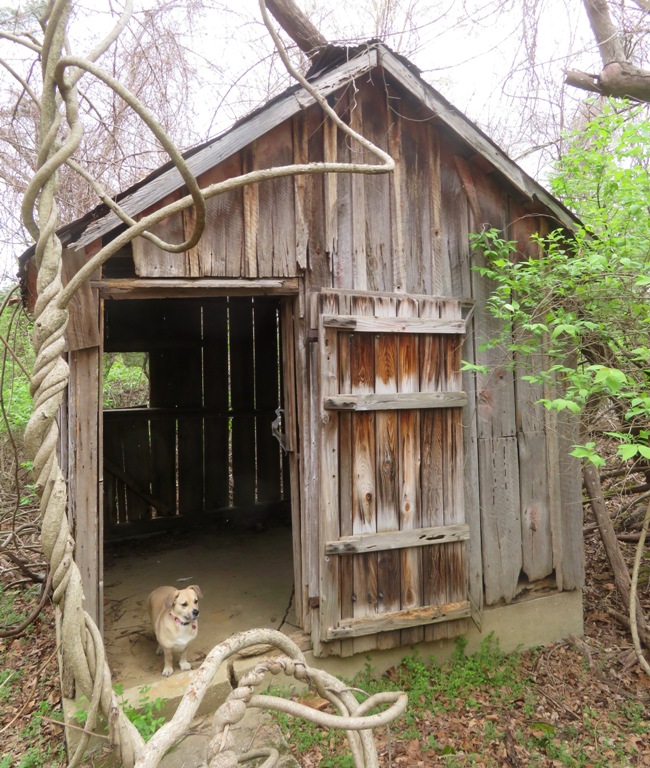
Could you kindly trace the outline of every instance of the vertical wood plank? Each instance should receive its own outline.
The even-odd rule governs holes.
[[[306,590],[305,599],[306,628],[310,631],[314,653],[320,655],[321,650],[319,605],[321,585],[320,507],[321,407],[320,361],[319,312],[318,296],[311,292],[305,305],[307,317],[295,320],[298,349],[305,375],[301,380],[299,367],[296,372],[298,387],[302,389],[303,398],[298,400],[302,411],[301,424],[307,424],[307,428],[300,429],[302,475],[304,479],[304,500],[302,507],[301,547],[306,561],[304,565]],[[318,338],[318,344],[308,342],[309,335],[307,331],[312,331]]]
[[[255,502],[256,490],[255,461],[251,459],[255,454],[254,388],[254,363],[252,303],[250,298],[231,298],[229,304],[231,394],[231,406],[234,414],[232,421],[232,451],[233,501],[235,506],[249,507]]]
[[[561,558],[557,563],[558,587],[563,590],[571,590],[583,587],[585,582],[585,564],[583,530],[583,514],[581,468],[580,460],[569,455],[572,446],[580,442],[580,427],[579,418],[574,414],[560,412],[557,416],[557,449],[559,462],[553,465],[549,464],[549,472],[557,471],[559,475],[559,487],[561,526],[553,535],[562,541]]]
[[[311,200],[312,186],[309,182],[308,175],[295,175],[294,180],[294,195],[295,245],[295,265],[300,272],[306,270],[308,266],[309,238],[309,217],[311,209]],[[294,164],[305,164],[309,162],[308,123],[304,111],[293,117],[293,146],[294,150],[293,159]],[[321,174],[314,174],[315,177]]]
[[[430,193],[431,183],[429,176],[430,132],[428,124],[420,119],[409,120],[400,109],[401,117],[401,154],[400,152],[404,227],[404,260],[405,280],[404,289],[410,293],[431,293],[432,277],[432,253],[431,234],[432,230]]]
[[[441,219],[443,258],[443,278],[452,295],[471,297],[473,293],[472,275],[469,254],[469,244],[468,235],[470,222],[467,199],[463,191],[458,174],[453,162],[454,148],[440,138],[440,178],[441,193],[444,204],[441,210]]]
[[[435,295],[448,295],[452,292],[449,260],[449,255],[444,252],[443,245],[443,230],[442,215],[443,205],[440,136],[433,126],[429,126],[429,175],[431,212],[430,216],[431,228],[430,234],[431,246],[431,281],[430,290]]]
[[[549,498],[547,480],[547,468],[546,435],[540,432],[520,432],[518,436],[519,466],[521,491],[522,526],[522,569],[530,581],[535,581],[550,575],[553,570],[553,554]]]
[[[484,604],[481,517],[481,492],[478,453],[477,414],[477,395],[476,380],[473,373],[466,371],[462,373],[462,386],[467,395],[467,403],[462,413],[463,425],[464,483],[465,518],[472,534],[467,542],[469,578],[469,594],[474,610],[480,612]],[[472,318],[467,327],[466,335],[462,350],[462,357],[470,363],[474,363],[474,319]],[[479,620],[479,616],[474,616],[475,620]]]
[[[132,250],[136,274],[140,277],[189,277],[187,253],[171,253],[163,250],[143,237],[136,237],[132,242]],[[180,245],[185,239],[185,226],[182,212],[178,212],[164,219],[151,227],[151,232],[167,242]],[[145,216],[153,210],[179,199],[184,195],[180,190],[169,195],[153,208],[142,212],[141,217]]]
[[[307,292],[333,286],[331,255],[336,243],[336,223],[332,220],[336,213],[336,180],[334,174],[313,174],[305,177],[307,192],[305,203],[308,207],[308,268],[304,277]],[[329,119],[323,120],[322,111],[319,105],[315,105],[303,113],[308,145],[308,157],[310,162],[319,162],[336,156],[336,128]]]
[[[203,363],[204,397],[205,406],[211,413],[204,418],[205,507],[207,511],[229,506],[229,470],[230,464],[229,431],[228,338],[227,298],[223,297],[203,301],[203,340],[204,348]]]
[[[392,245],[391,174],[371,174],[361,176],[365,186],[365,211],[356,225],[358,229],[362,223],[365,230],[366,263],[367,269],[367,288],[376,291],[393,291]],[[385,99],[378,99],[375,87],[370,83],[360,85],[360,91],[357,95],[357,100],[362,106],[364,135],[383,150],[388,152],[388,108]],[[364,153],[365,162],[371,161],[368,154]]]
[[[334,287],[342,289],[350,289],[354,288],[353,251],[354,247],[353,234],[353,204],[352,191],[354,174],[340,173],[335,175],[337,180],[336,216],[337,228],[337,241],[335,255],[332,262]],[[340,130],[337,134],[337,162],[351,163],[351,151],[349,137]],[[343,119],[348,119],[346,112],[349,108],[349,98],[346,94],[339,99],[337,107]]]
[[[481,490],[481,525],[483,544],[485,599],[488,606],[503,600],[508,604],[515,595],[522,565],[521,520],[519,505],[519,483],[516,438],[503,438],[479,439],[479,463]]]
[[[444,493],[445,525],[453,525],[465,522],[463,431],[462,410],[454,407],[445,413],[447,436],[445,451],[447,466],[443,487]],[[465,541],[444,545],[447,574],[448,595],[450,602],[457,602],[467,598],[468,585],[467,568],[467,546]],[[441,338],[442,355],[444,363],[444,378],[443,387],[448,391],[458,392],[462,391],[461,357],[462,353],[462,338],[455,336],[449,336]],[[440,316],[449,319],[461,317],[460,304],[454,301],[448,300],[441,303]],[[455,622],[446,623],[449,637],[463,633],[467,630],[467,620],[463,619]]]
[[[257,276],[263,277],[296,275],[295,251],[296,245],[296,230],[294,188],[295,183],[292,177],[287,177],[264,181],[258,184],[257,247]],[[290,165],[293,161],[294,153],[292,129],[292,121],[287,121],[280,124],[258,137],[255,143],[255,168],[262,169],[277,166]]]
[[[375,416],[376,444],[377,532],[398,531],[400,527],[399,513],[398,464],[398,420],[396,411],[378,411]],[[377,570],[377,595],[378,611],[383,613],[400,611],[400,553],[394,550],[386,550],[378,553]],[[396,334],[377,334],[375,338],[375,392],[379,394],[397,392],[398,352]],[[387,297],[376,297],[375,302],[375,316],[394,316],[396,312],[396,299]],[[391,648],[400,644],[400,631],[382,632],[377,641],[379,648]]]
[[[258,264],[257,260],[258,252],[259,201],[259,184],[249,184],[243,187],[244,243],[244,260],[242,266],[243,270],[241,275],[247,277],[258,277]],[[255,158],[256,142],[243,150],[242,170],[245,173],[255,170]]]
[[[71,428],[68,434],[69,444],[68,454],[70,459],[69,478],[73,483],[69,496],[74,506],[72,512],[76,542],[75,559],[80,571],[85,600],[84,605],[85,609],[101,627],[102,621],[101,583],[103,579],[102,564],[102,549],[103,545],[98,493],[99,482],[98,445],[99,429],[98,415],[100,411],[99,388],[99,370],[100,356],[99,347],[92,347],[70,353],[70,378],[68,388],[68,405]]]
[[[401,159],[401,117],[395,113],[390,113],[390,119],[388,141],[389,152],[395,163],[395,167],[391,177],[392,242],[393,270],[393,290],[399,292],[406,290],[406,270],[405,257],[403,207],[404,203],[402,193],[403,173]]]
[[[320,387],[319,408],[321,441],[320,446],[320,479],[319,530],[321,563],[320,586],[320,637],[324,640],[327,629],[334,626],[341,617],[339,610],[339,557],[324,554],[324,542],[340,538],[338,417],[338,413],[324,410],[322,403],[325,397],[338,393],[338,342],[336,329],[324,328],[322,320],[323,314],[336,314],[337,304],[334,296],[330,294],[320,295],[319,320]],[[328,653],[340,654],[340,642],[328,643]]]
[[[399,424],[400,504],[400,530],[408,530],[421,527],[420,468],[420,427],[419,412],[406,410],[399,413],[398,420]],[[401,559],[401,606],[403,610],[422,606],[422,554],[419,548],[408,548],[400,551]],[[398,392],[416,392],[419,388],[419,375],[418,342],[416,337],[410,334],[401,334],[398,343]],[[418,309],[415,301],[409,298],[399,299],[397,310],[398,317],[412,317],[417,316]],[[423,627],[416,627],[408,630],[401,630],[402,645],[409,645],[419,642],[423,639]]]
[[[325,270],[321,270],[322,285],[339,285],[335,273],[335,266],[338,256],[338,180],[339,174],[324,174],[324,225],[325,255],[329,262],[329,281],[325,282]],[[330,118],[326,118],[323,127],[324,162],[335,162],[338,158],[337,126]]]
[[[353,413],[340,412],[339,417],[339,486],[340,508],[340,535],[344,536],[353,534],[352,508],[354,503],[353,460]],[[354,617],[356,595],[354,578],[353,557],[341,557],[339,561],[339,594],[341,617]],[[352,368],[351,350],[354,336],[352,333],[338,332],[338,385],[340,393],[352,393]],[[338,298],[338,314],[351,314],[350,295],[340,294]],[[354,639],[345,639],[340,642],[341,656],[349,656],[354,654]]]
[[[124,471],[133,482],[134,487],[149,492],[151,485],[149,455],[150,455],[149,434],[149,426],[147,421],[141,418],[128,421],[122,419],[121,430],[123,441],[122,447],[124,464]],[[126,510],[128,522],[151,519],[152,511],[148,503],[128,485],[125,490],[126,494]]]
[[[521,490],[523,570],[529,580],[534,581],[550,575],[553,570],[553,548],[551,524],[551,506],[547,474],[548,460],[545,429],[545,409],[537,402],[544,397],[543,387],[525,380],[525,374],[539,371],[543,363],[539,355],[526,355],[516,352],[517,370],[515,386],[516,421],[518,432],[519,461]],[[522,207],[510,200],[510,213],[511,223],[508,230],[508,238],[517,241],[517,253],[515,258],[519,260],[539,257],[539,247],[530,238],[539,230],[540,224],[538,217],[528,216]],[[517,334],[522,335],[524,331],[518,330]]]
[[[363,174],[350,174],[351,200],[351,225],[352,231],[351,244],[352,272],[352,286],[359,290],[366,290],[368,286],[368,274],[366,252],[366,232],[367,224],[365,216],[365,183]],[[350,127],[362,136],[364,131],[362,109],[361,105],[357,102],[351,105]],[[351,142],[350,158],[351,162],[363,162],[363,149],[357,142]]]
[[[257,415],[256,420],[256,440],[258,503],[274,502],[281,500],[280,476],[281,470],[280,447],[272,432],[272,423],[275,418],[275,412],[281,405],[279,400],[280,374],[278,354],[278,321],[279,305],[276,300],[265,297],[257,297],[254,302],[255,342],[255,386]],[[283,419],[283,430],[287,428],[286,415]]]
[[[191,263],[198,262],[200,276],[232,276],[241,277],[244,258],[244,216],[243,189],[237,189],[213,197],[206,201],[206,224],[203,235],[193,250],[197,253],[191,257]],[[208,171],[200,177],[200,183],[204,186],[238,176],[242,171],[241,153],[238,153],[226,159],[215,168]],[[186,224],[186,232],[190,233],[193,222],[193,209],[189,209],[185,214]]]
[[[305,563],[306,551],[302,547],[302,510],[304,501],[300,493],[303,484],[300,480],[300,449],[298,441],[298,423],[303,425],[301,432],[306,431],[304,427],[305,423],[300,405],[302,394],[298,383],[306,372],[299,367],[301,362],[297,355],[294,334],[294,319],[293,302],[289,299],[284,299],[280,307],[281,358],[280,364],[284,373],[283,378],[283,397],[289,468],[289,495],[291,506],[293,565],[294,583],[294,604],[295,614],[300,625],[307,631],[304,622],[306,609],[307,581],[305,577]]]
[[[450,469],[445,451],[446,445],[445,425],[448,417],[446,411],[435,409],[421,413],[421,441],[422,463],[421,467],[422,497],[422,526],[441,526],[445,524],[445,509],[444,476]],[[423,553],[423,603],[430,605],[442,605],[450,601],[445,564],[446,548],[442,546],[426,547]],[[420,339],[420,391],[440,391],[446,388],[444,350],[442,340],[439,336],[427,335]],[[440,625],[432,625],[424,628],[424,640],[435,640],[448,636],[446,622]],[[420,311],[422,317],[440,317],[440,305],[436,302],[423,302]]]
[[[351,510],[353,534],[375,533],[377,529],[376,509],[375,446],[375,413],[352,413],[352,499]],[[354,579],[354,617],[368,616],[377,612],[377,554],[352,555]],[[375,382],[374,357],[374,340],[371,334],[357,333],[352,335],[350,354],[351,384],[351,394],[373,393]],[[353,315],[371,316],[375,313],[372,298],[352,296],[350,308]],[[354,640],[354,653],[360,653],[376,648],[378,638],[372,635]],[[348,512],[344,507],[341,511],[342,517]]]

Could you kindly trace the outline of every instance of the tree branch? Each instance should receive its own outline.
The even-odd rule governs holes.
[[[287,34],[310,59],[314,58],[320,48],[327,46],[328,42],[302,11],[296,5],[292,0],[267,0],[266,5],[273,16]]]
[[[613,22],[610,14],[607,0],[582,0],[592,30],[600,51],[603,67],[612,62],[621,62],[627,59],[624,48],[621,34]]]

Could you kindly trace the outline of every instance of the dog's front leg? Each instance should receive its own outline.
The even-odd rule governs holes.
[[[191,669],[191,665],[187,659],[187,654],[188,650],[186,647],[180,655],[179,664],[180,670],[187,671]]]
[[[162,650],[164,654],[164,667],[162,673],[163,676],[167,677],[173,675],[173,657],[171,649],[163,648]]]

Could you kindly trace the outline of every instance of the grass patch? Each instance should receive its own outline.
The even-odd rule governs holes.
[[[369,666],[349,684],[370,694],[380,691],[406,691],[410,703],[402,717],[391,725],[390,732],[378,730],[375,734],[381,763],[390,758],[396,764],[431,764],[451,768],[476,765],[498,768],[505,764],[527,765],[531,768],[588,768],[627,768],[636,764],[650,732],[650,721],[643,704],[622,699],[619,706],[608,699],[606,711],[586,699],[564,705],[561,700],[556,709],[536,683],[536,662],[540,651],[503,652],[491,634],[481,644],[476,653],[467,656],[465,640],[459,639],[450,663],[441,665],[416,653],[379,676]],[[346,739],[340,731],[329,731],[302,719],[276,714],[277,719],[295,755],[303,765],[319,765],[325,768],[348,768],[352,765]],[[310,696],[300,699],[309,705]]]

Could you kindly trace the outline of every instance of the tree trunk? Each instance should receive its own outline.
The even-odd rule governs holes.
[[[623,62],[628,60],[624,47],[621,33],[614,24],[611,17],[607,0],[582,0],[592,30],[600,51],[601,59],[604,67],[611,62]]]
[[[608,512],[603,494],[598,471],[591,462],[586,462],[583,471],[583,478],[594,516],[597,523],[607,558],[613,573],[615,582],[618,592],[626,607],[630,605],[631,580],[628,569],[621,552],[612,521]],[[650,634],[645,624],[641,607],[637,599],[637,618],[640,637],[646,646],[650,647]]]
[[[293,0],[267,0],[266,4],[268,9],[283,29],[296,43],[301,50],[312,60],[318,52],[318,49],[328,46],[328,42],[300,9],[296,5]]]

